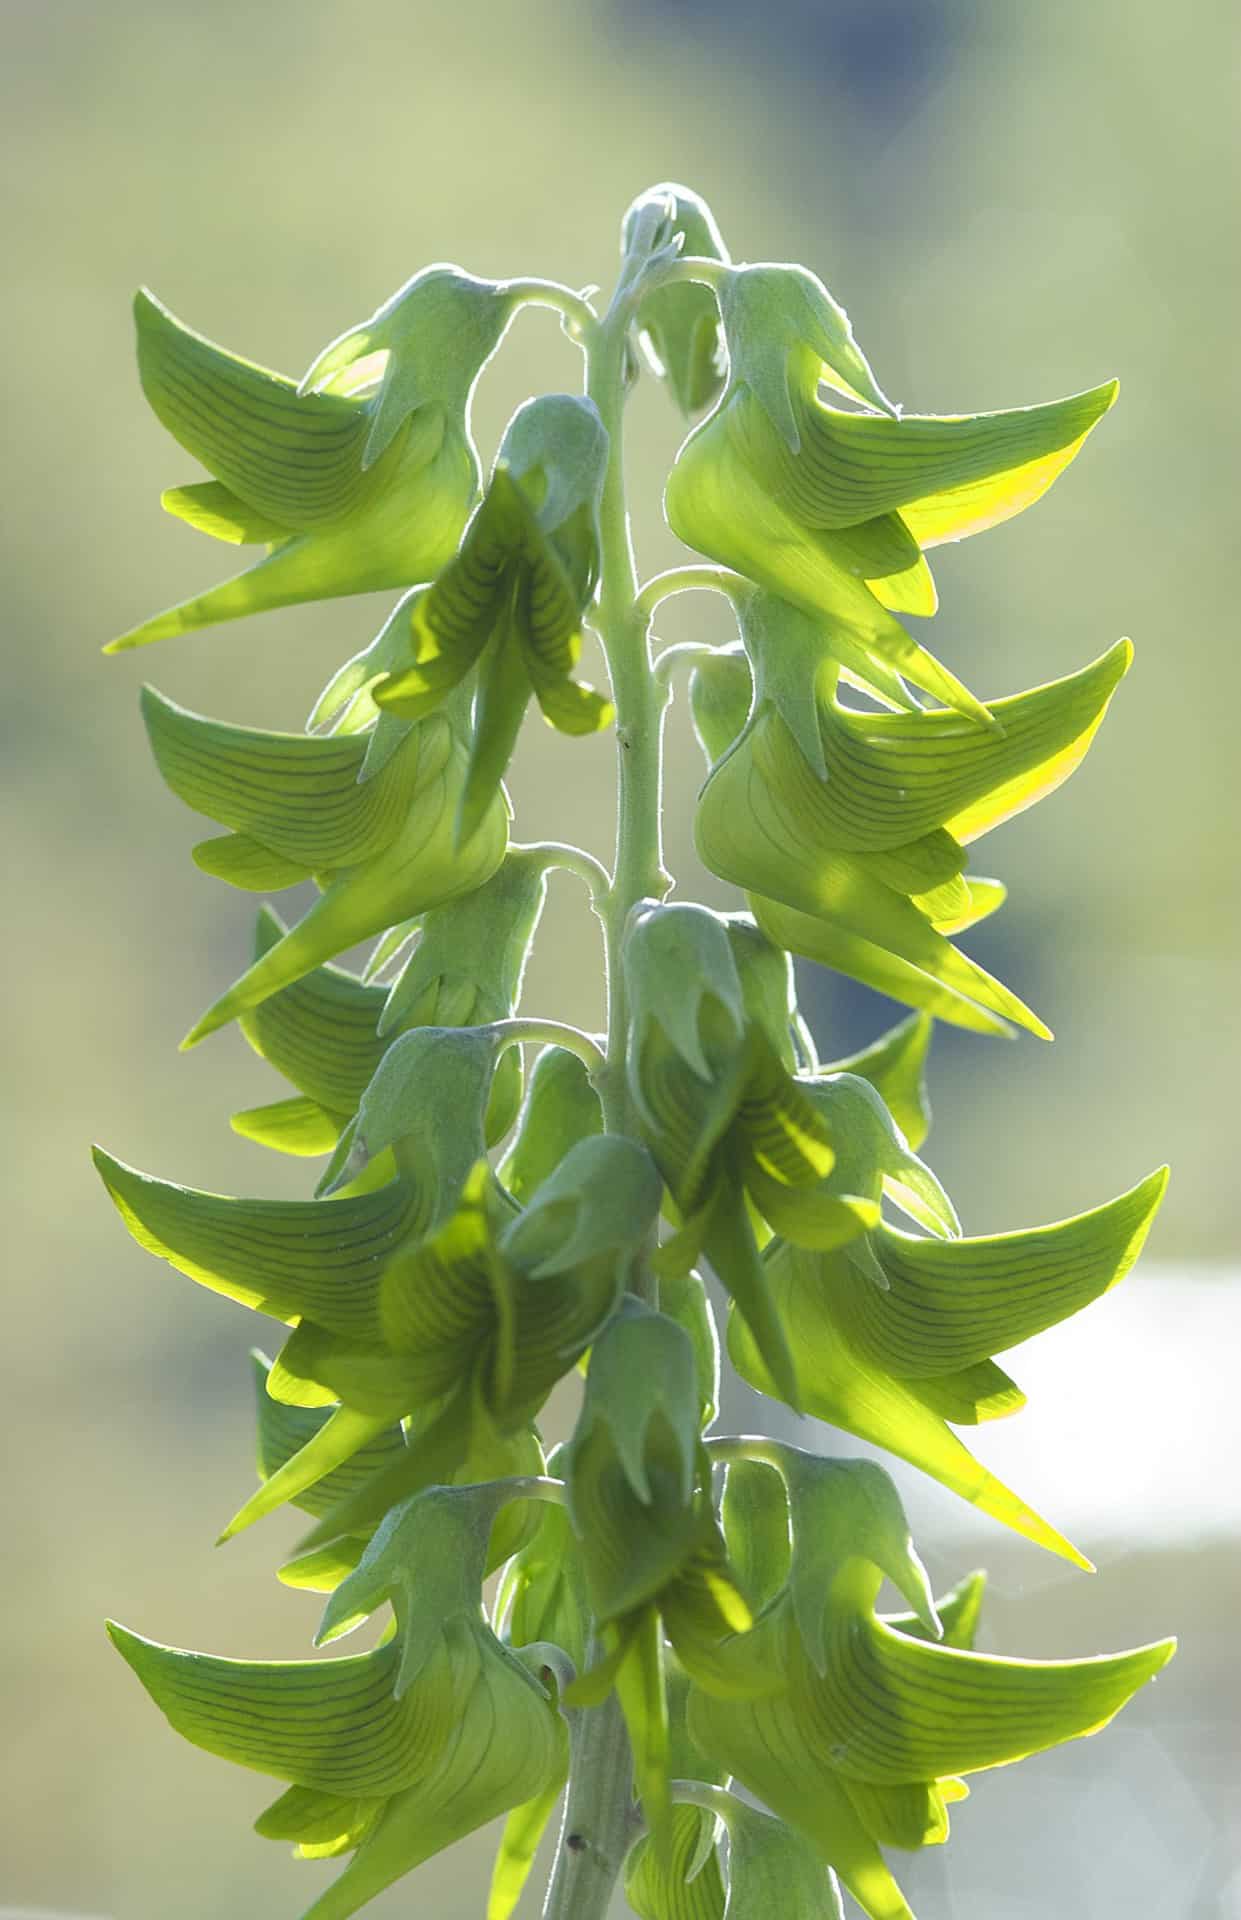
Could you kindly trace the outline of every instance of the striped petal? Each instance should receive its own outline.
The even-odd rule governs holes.
[[[444,727],[415,731],[377,779],[358,784],[366,742],[349,734],[327,738],[230,726],[189,712],[147,687],[142,694],[143,713],[156,762],[166,783],[186,804],[309,870],[320,872],[367,861],[390,845],[404,823],[417,796],[441,778],[452,753],[452,737]]]
[[[856,567],[865,563],[848,551],[847,538],[805,526],[759,479],[732,418],[737,409],[757,409],[757,402],[743,388],[690,436],[670,475],[665,498],[666,513],[674,532],[692,548],[731,568],[825,623],[836,658],[884,701],[909,707],[906,680],[985,728],[992,724],[987,710],[942,663],[918,643],[882,605]]]
[[[136,301],[140,374],[146,395],[162,424],[216,476],[213,482],[174,490],[164,498],[169,511],[218,538],[269,542],[270,553],[248,571],[143,623],[112,643],[109,651],[131,647],[232,618],[313,599],[408,585],[432,577],[454,551],[477,488],[477,462],[459,412],[428,404],[400,424],[379,459],[367,464],[377,405],[368,395],[299,391],[293,383],[229,354],[183,326],[148,294]]]
[[[374,1192],[328,1201],[272,1201],[224,1196],[154,1179],[95,1149],[95,1164],[128,1230],[139,1244],[211,1290],[290,1324],[305,1316],[349,1339],[379,1338],[379,1282],[396,1249],[417,1229],[422,1204],[406,1182],[392,1182]]]
[[[946,1423],[968,1424],[1019,1409],[1023,1396],[989,1357],[1066,1318],[1119,1281],[1135,1261],[1167,1182],[1162,1170],[1115,1202],[1050,1228],[980,1239],[917,1239],[883,1226],[872,1236],[872,1251],[888,1289],[882,1290],[845,1255],[804,1253],[783,1244],[764,1262],[764,1278],[796,1356],[807,1411],[903,1457],[1004,1524],[1080,1565],[1083,1558],[1061,1534],[981,1467]],[[767,1391],[772,1378],[743,1322],[731,1322],[728,1348],[745,1379]]]
[[[360,942],[371,939],[391,926],[472,890],[496,871],[506,851],[508,824],[504,800],[497,794],[476,833],[459,847],[455,840],[454,817],[467,766],[468,750],[454,735],[448,757],[437,774],[418,790],[396,837],[378,855],[334,874],[317,902],[286,936],[261,956],[200,1018],[183,1044],[191,1046]],[[425,725],[432,730],[446,728],[447,723],[436,716]]]
[[[885,416],[873,413],[843,412],[810,398],[796,410],[801,444],[794,454],[771,432],[758,436],[752,414],[744,417],[752,437],[750,455],[778,493],[808,526],[826,529],[847,528],[898,509],[921,547],[955,539],[999,523],[1036,501],[1069,462],[1116,398],[1117,382],[1112,382],[1047,404],[971,416]]]

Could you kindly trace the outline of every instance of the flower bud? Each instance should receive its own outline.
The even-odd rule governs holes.
[[[713,404],[724,386],[727,369],[716,294],[708,286],[694,282],[682,282],[655,289],[640,302],[636,327],[649,364],[656,376],[666,381],[681,412],[689,417]],[[679,241],[682,255],[727,262],[729,255],[710,208],[693,190],[672,183],[651,188],[631,205],[624,218],[621,236],[622,255],[628,252],[642,216],[657,202],[660,214],[658,236],[661,245]]]

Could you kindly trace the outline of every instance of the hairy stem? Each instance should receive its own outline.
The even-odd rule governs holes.
[[[632,1761],[627,1731],[615,1692],[600,1706],[579,1711],[573,1728],[570,1784],[556,1862],[544,1910],[544,1920],[605,1920],[627,1850],[635,1835],[635,1817],[629,1785],[632,1779]]]
[[[616,852],[611,887],[599,905],[604,931],[608,1025],[606,1066],[595,1079],[609,1132],[637,1134],[625,1073],[629,1013],[619,952],[629,914],[642,899],[663,899],[672,883],[663,867],[661,827],[663,721],[669,693],[653,676],[649,639],[650,611],[640,606],[624,484],[623,428],[626,338],[632,312],[632,284],[623,273],[611,306],[589,343],[587,388],[609,435],[609,456],[600,509],[601,573],[596,623],[606,653],[616,711],[618,790]],[[574,1729],[571,1778],[557,1858],[544,1909],[544,1920],[604,1920],[633,1834],[633,1761],[621,1708],[614,1692],[602,1706],[582,1711]]]

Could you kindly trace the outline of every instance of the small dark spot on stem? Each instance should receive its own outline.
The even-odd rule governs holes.
[[[569,1834],[566,1838],[565,1844],[570,1851],[577,1853],[585,1850],[587,1843],[585,1838],[582,1834],[574,1832]]]

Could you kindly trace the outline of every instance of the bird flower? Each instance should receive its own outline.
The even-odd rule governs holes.
[[[1098,1208],[1052,1225],[978,1238],[917,1236],[883,1222],[843,1251],[813,1251],[780,1241],[766,1250],[765,1282],[797,1358],[806,1412],[903,1457],[998,1521],[1081,1566],[1090,1565],[1065,1537],[978,1462],[952,1428],[1019,1412],[1026,1397],[993,1358],[1076,1313],[1120,1282],[1138,1257],[1167,1185],[1167,1169],[1160,1169],[1127,1193]],[[771,1393],[775,1384],[745,1323],[737,1316],[729,1326],[729,1354],[748,1383]]]
[[[913,714],[864,712],[838,697],[839,667],[828,626],[766,593],[741,594],[739,610],[746,653],[730,650],[697,670],[693,687],[695,722],[712,766],[694,816],[696,845],[709,870],[747,889],[756,920],[772,941],[957,1024],[995,1032],[1011,1021],[1047,1038],[1047,1028],[1020,999],[959,950],[947,936],[968,927],[1002,903],[1002,887],[966,873],[966,846],[1061,785],[1085,756],[1132,655],[1124,640],[1091,665],[1064,679],[990,704],[997,730],[981,730],[948,709]]]
[[[680,1231],[659,1253],[663,1268],[687,1270],[702,1251],[738,1305],[793,1405],[799,1397],[794,1367],[781,1324],[772,1312],[757,1253],[755,1219],[769,1221],[785,1233],[807,1232],[813,1245],[857,1233],[874,1215],[869,1203],[833,1205],[825,1222],[817,1188],[835,1160],[830,1133],[802,1087],[783,1064],[765,1024],[748,1009],[728,922],[700,906],[666,906],[639,911],[625,939],[623,961],[631,1011],[629,1079],[642,1130],[680,1218]]]
[[[526,959],[546,893],[546,864],[539,852],[510,850],[499,870],[481,887],[444,907],[429,909],[402,944],[410,948],[394,983],[387,988],[332,965],[322,966],[243,1013],[239,1023],[252,1048],[298,1088],[296,1096],[235,1114],[231,1124],[239,1134],[282,1151],[309,1155],[331,1152],[357,1109],[389,1043],[411,1027],[483,1025],[510,1017],[516,1008]],[[520,1050],[511,1046],[500,1056],[489,1100],[485,1132],[488,1146],[508,1133],[520,1105],[523,1085]],[[288,931],[270,908],[262,909],[256,932],[256,961]]]
[[[717,1644],[749,1628],[751,1613],[729,1569],[701,1455],[694,1344],[681,1326],[630,1296],[593,1348],[581,1414],[564,1459],[568,1505],[592,1607],[608,1651],[604,1663],[569,1689],[570,1704],[596,1700],[615,1686],[631,1733],[636,1779],[657,1851],[665,1852],[671,1837],[671,1806],[668,1789],[670,1744],[663,1635],[667,1635],[687,1669],[713,1675]],[[735,1684],[755,1684],[753,1677],[734,1663]]]
[[[550,725],[575,736],[597,732],[612,720],[610,701],[572,677],[582,648],[582,620],[594,596],[599,566],[598,510],[608,455],[608,436],[590,399],[553,394],[526,403],[509,424],[484,498],[465,533],[460,551],[425,591],[415,596],[403,631],[408,658],[375,683],[371,695],[382,712],[414,720],[434,711],[476,665],[479,673],[473,748],[457,817],[460,837],[468,838],[492,800],[506,767],[529,699],[533,693]]]
[[[343,734],[327,738],[235,727],[191,713],[147,688],[142,705],[156,762],[167,784],[188,805],[232,829],[228,835],[202,843],[194,850],[197,865],[246,889],[287,886],[315,877],[323,892],[295,927],[267,949],[200,1019],[184,1043],[189,1047],[350,947],[480,886],[499,868],[508,842],[508,816],[503,794],[493,793],[475,829],[461,845],[453,827],[470,760],[459,705],[410,729],[380,773],[365,783],[359,779],[367,748],[366,737]]]
[[[911,706],[906,680],[986,727],[988,710],[901,626],[894,613],[933,615],[938,601],[924,549],[992,527],[1036,501],[1069,462],[1117,395],[1114,382],[1041,406],[973,416],[896,416],[876,384],[841,311],[815,277],[797,268],[759,266],[732,270],[721,287],[721,312],[730,355],[730,382],[716,410],[688,437],[669,478],[665,506],[671,527],[687,544],[827,622],[836,651],[851,675],[889,704]],[[817,395],[823,380],[863,402],[862,411],[827,406]]]
[[[913,1920],[879,1848],[915,1848],[948,1838],[948,1805],[968,1793],[962,1775],[1011,1762],[1099,1729],[1169,1660],[1176,1643],[1166,1641],[1115,1655],[1075,1661],[1029,1661],[977,1654],[937,1639],[939,1623],[895,1490],[881,1469],[867,1461],[825,1460],[767,1442],[766,1455],[780,1471],[763,1476],[779,1522],[792,1528],[789,1578],[754,1626],[782,1683],[776,1691],[749,1697],[691,1688],[689,1734],[817,1850],[871,1920]],[[885,1573],[907,1597],[921,1621],[921,1636],[877,1616],[875,1603]]]
[[[144,393],[162,425],[214,478],[166,491],[162,505],[175,517],[225,543],[267,546],[266,556],[235,578],[149,619],[111,643],[113,652],[273,608],[343,595],[406,587],[433,576],[452,555],[477,494],[479,464],[469,433],[467,403],[480,370],[499,344],[517,303],[505,285],[476,280],[454,267],[432,267],[417,276],[368,322],[325,350],[300,385],[228,352],[186,327],[145,290],[135,300],[139,370]]]
[[[396,1510],[329,1601],[319,1638],[335,1638],[391,1599],[396,1628],[373,1652],[334,1660],[274,1663],[226,1659],[162,1646],[112,1624],[111,1638],[175,1729],[194,1744],[239,1764],[290,1782],[289,1788],[255,1823],[263,1837],[295,1842],[302,1857],[353,1856],[343,1873],[309,1907],[304,1920],[346,1920],[377,1893],[436,1852],[517,1805],[560,1789],[569,1759],[565,1724],[542,1684],[488,1629],[479,1605],[487,1542],[496,1507],[530,1484],[517,1479],[497,1487],[438,1488]],[[417,1594],[409,1591],[410,1566],[417,1566]]]

